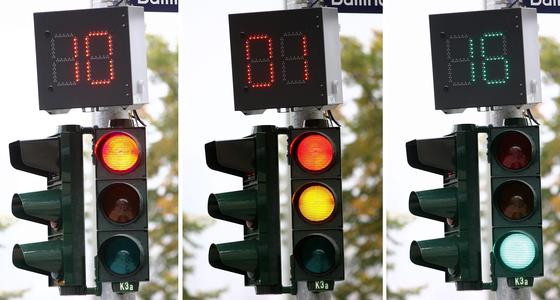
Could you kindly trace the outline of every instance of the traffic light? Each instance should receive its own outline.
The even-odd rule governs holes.
[[[339,127],[331,128],[321,120],[306,121],[306,128],[299,129],[289,128],[289,156],[291,168],[292,213],[293,257],[295,263],[294,277],[296,281],[318,282],[344,280],[343,216],[342,205],[340,132]],[[318,289],[332,290],[333,284],[328,285]]]
[[[141,127],[134,128],[128,123],[121,123],[123,127],[99,128],[94,129],[94,153],[96,169],[97,239],[98,250],[97,254],[98,280],[102,282],[113,282],[113,291],[129,292],[138,290],[138,281],[149,281],[148,223],[147,208],[146,157],[146,139],[145,128]],[[124,285],[126,290],[121,290]],[[128,283],[123,285],[117,283]]]
[[[457,290],[477,290],[483,288],[481,278],[480,232],[479,184],[477,126],[470,124],[456,125],[453,134],[440,138],[408,141],[406,145],[408,164],[415,168],[443,176],[443,188],[414,192],[410,192],[409,203],[409,210],[414,215],[438,221],[443,222],[445,237],[441,238],[421,241],[412,241],[410,248],[410,258],[412,262],[418,265],[438,270],[444,271],[446,282],[455,281]]]
[[[540,167],[539,126],[528,126],[525,119],[507,119],[504,127],[489,127],[488,152],[491,169],[493,248],[492,254],[494,266],[493,275],[497,277],[508,277],[510,286],[532,286],[533,277],[543,276],[543,256]]]
[[[18,218],[45,225],[47,226],[48,241],[26,244],[16,244],[13,249],[12,259],[15,266],[21,269],[49,276],[48,277],[49,286],[58,286],[61,295],[77,295],[86,293],[85,280],[84,224],[83,162],[82,127],[74,125],[60,126],[57,134],[47,139],[10,142],[9,148],[11,165],[16,169],[48,178],[47,179],[47,190],[27,193],[17,193],[12,196],[12,214]]]
[[[220,244],[211,244],[209,251],[209,261],[212,266],[219,269],[244,275],[245,286],[256,286],[256,294],[277,294],[282,293],[280,250],[278,154],[278,134],[275,126],[256,126],[252,135],[242,139],[210,142],[205,145],[206,157],[207,164],[211,169],[243,178],[243,190],[216,194],[210,194],[208,201],[208,214],[214,218],[243,225],[244,240],[240,241]]]

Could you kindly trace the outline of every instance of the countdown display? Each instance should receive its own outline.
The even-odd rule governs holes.
[[[516,8],[514,9],[505,9],[446,14],[430,15],[430,26],[435,108],[448,113],[460,112],[469,107],[493,107],[511,105],[526,106],[541,102],[541,88],[537,21],[535,9]]]
[[[34,13],[38,89],[40,109],[55,113],[67,112],[70,108],[95,108],[111,106],[121,106],[125,107],[147,103],[148,99],[147,86],[147,67],[143,7],[113,7],[109,8]]]
[[[246,114],[262,113],[265,109],[275,109],[312,106],[326,108],[342,103],[342,91],[338,15],[336,9],[328,8],[316,8],[237,14],[229,14],[230,39],[233,79],[235,110],[242,111]]]

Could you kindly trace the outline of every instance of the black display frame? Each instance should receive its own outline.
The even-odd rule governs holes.
[[[276,108],[285,108],[328,105],[327,78],[325,62],[326,56],[323,17],[323,9],[317,8],[315,9],[272,11],[253,13],[235,14],[229,15],[230,38],[235,111],[255,111]],[[245,39],[252,34],[267,34],[277,46],[272,46],[278,49],[280,48],[279,41],[282,34],[287,32],[301,32],[307,36],[308,44],[308,58],[309,80],[303,85],[285,85],[277,75],[277,84],[269,88],[249,88],[246,78],[244,44]],[[279,75],[281,55],[274,55],[273,60]]]
[[[128,7],[105,8],[34,13],[38,93],[39,97],[39,109],[48,111],[78,108],[115,106],[127,106],[133,104],[133,92],[131,58],[131,50],[129,12]],[[51,41],[56,34],[74,34],[83,46],[86,34],[94,31],[107,31],[112,35],[113,51],[112,57],[114,62],[115,78],[110,86],[100,85],[95,86],[88,84],[85,80],[85,65],[81,63],[81,83],[74,86],[54,86],[52,71]],[[79,45],[81,58],[85,57],[83,47]]]
[[[446,14],[430,15],[430,26],[433,82],[434,88],[435,108],[439,110],[452,110],[476,107],[491,107],[511,105],[523,105],[527,104],[526,85],[526,78],[522,15],[521,9],[504,9],[498,10],[478,11]],[[484,83],[482,77],[478,76],[476,84],[456,86],[450,84],[451,79],[446,41],[455,36],[465,35],[473,39],[474,53],[482,51],[476,48],[481,47],[480,37],[485,33],[502,32],[506,36],[507,50],[507,56],[509,60],[509,78],[505,84],[491,85]],[[478,73],[482,75],[481,58],[475,55],[474,60]]]

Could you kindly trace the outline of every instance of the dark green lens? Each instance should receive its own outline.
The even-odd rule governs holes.
[[[130,238],[122,236],[118,236],[111,238],[103,243],[101,251],[101,259],[103,264],[112,272],[118,275],[127,275],[136,271],[139,267],[141,263],[141,253],[137,243]]]
[[[305,238],[299,242],[297,248],[296,259],[300,265],[308,271],[317,274],[324,273],[332,269],[335,263],[335,249],[332,243],[324,237],[316,235],[312,235]]]

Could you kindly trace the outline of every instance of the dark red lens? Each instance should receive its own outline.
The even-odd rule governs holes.
[[[505,168],[511,170],[518,170],[527,167],[532,160],[532,144],[527,136],[519,132],[514,131],[510,131],[500,134],[496,141],[495,154],[500,164]]]

